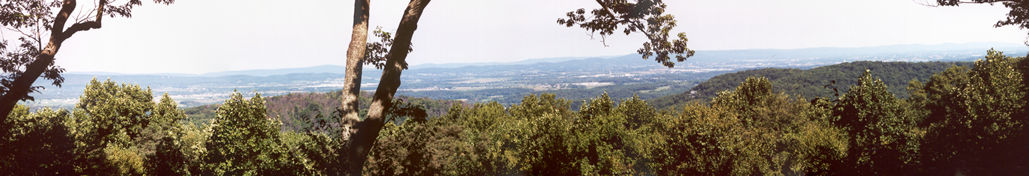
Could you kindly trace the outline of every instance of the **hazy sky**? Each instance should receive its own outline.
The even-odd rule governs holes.
[[[128,73],[200,73],[233,70],[301,67],[331,64],[343,66],[351,29],[353,0],[180,0],[170,6],[147,4],[134,10],[133,18],[104,19],[103,29],[78,33],[66,43],[58,55],[57,63],[72,72],[94,71]],[[921,0],[666,0],[669,12],[677,17],[679,24],[676,32],[687,32],[690,49],[705,50],[870,46],[900,44],[925,44],[983,42],[1022,43],[1026,38],[1026,32],[1013,27],[994,28],[992,24],[1005,16],[1007,10],[1001,6],[975,5],[937,8],[920,5]],[[476,62],[507,62],[535,58],[575,56],[609,56],[633,53],[641,44],[643,35],[616,35],[608,39],[608,47],[604,47],[598,40],[591,40],[583,29],[558,26],[555,21],[566,12],[578,8],[598,7],[593,0],[434,0],[427,6],[413,40],[414,51],[407,59],[410,64]],[[388,31],[394,31],[408,0],[372,0],[370,31],[379,26]]]

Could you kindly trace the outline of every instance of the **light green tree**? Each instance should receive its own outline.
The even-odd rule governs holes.
[[[189,174],[189,167],[191,159],[189,150],[185,149],[192,144],[182,139],[187,133],[183,124],[183,120],[186,117],[184,113],[170,97],[166,92],[153,110],[151,120],[145,131],[148,134],[145,143],[150,150],[147,154],[146,166],[150,175],[185,175]]]
[[[154,104],[151,90],[137,85],[118,84],[110,80],[101,82],[93,79],[86,87],[73,112],[76,143],[76,170],[81,173],[95,173],[129,175],[140,175],[145,173],[145,149],[136,142],[144,140],[144,129],[149,125],[155,104]]]
[[[247,100],[239,92],[235,92],[217,109],[217,117],[211,126],[211,135],[204,144],[207,149],[203,159],[205,169],[200,175],[212,174],[217,175],[300,175],[309,174],[311,168],[309,163],[304,162],[304,156],[294,153],[298,146],[285,146],[279,131],[281,123],[268,117],[264,99],[259,94]]]

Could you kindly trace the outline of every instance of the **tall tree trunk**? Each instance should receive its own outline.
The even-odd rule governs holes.
[[[348,175],[360,175],[365,161],[370,150],[373,146],[380,131],[384,124],[384,118],[386,114],[386,110],[391,106],[393,96],[401,84],[400,78],[410,46],[414,31],[417,29],[417,24],[424,9],[431,0],[411,0],[398,27],[393,44],[387,56],[386,66],[385,66],[366,118],[357,125],[356,132],[350,138],[345,150],[347,158]]]
[[[29,93],[31,86],[35,81],[54,61],[54,56],[59,47],[51,39],[51,43],[47,45],[40,55],[38,55],[34,61],[28,65],[25,72],[24,72],[15,79],[13,85],[0,100],[0,113],[4,118],[0,119],[0,123],[4,122],[10,113],[19,101]]]
[[[100,20],[102,16],[103,7],[108,2],[105,0],[101,0],[96,21],[77,23],[66,31],[63,30],[66,22],[76,7],[76,0],[63,0],[61,8],[53,22],[51,35],[46,46],[36,58],[33,62],[26,66],[26,70],[14,80],[13,86],[6,92],[0,100],[0,123],[5,122],[10,113],[18,102],[28,94],[37,78],[41,76],[44,71],[53,64],[54,58],[64,41],[76,32],[92,29],[100,28]]]
[[[351,127],[359,121],[358,110],[358,99],[360,92],[360,88],[363,66],[363,60],[365,57],[366,45],[368,33],[369,7],[369,0],[355,0],[355,4],[353,22],[352,36],[347,53],[346,68],[342,100],[342,111],[343,115],[340,120],[342,127],[342,139],[347,139],[351,133]]]

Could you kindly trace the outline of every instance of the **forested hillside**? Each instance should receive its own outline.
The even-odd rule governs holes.
[[[1010,58],[991,50],[986,58],[967,66],[950,66],[922,81],[910,81],[907,98],[890,92],[893,87],[872,71],[860,73],[853,84],[836,83],[843,88],[839,96],[810,100],[775,90],[776,84],[766,77],[750,77],[703,103],[688,103],[679,110],[659,110],[637,97],[619,100],[602,93],[573,111],[570,101],[547,94],[525,96],[520,103],[508,106],[496,102],[465,105],[454,102],[446,113],[438,115],[424,108],[445,104],[420,104],[410,98],[388,110],[391,121],[380,132],[362,173],[373,175],[847,175],[1004,175],[1029,172],[1029,104],[1027,81],[1029,62],[1023,58]],[[33,112],[20,105],[0,127],[0,175],[13,175],[339,175],[348,156],[338,151],[347,141],[341,140],[338,126],[325,123],[287,125],[291,116],[325,117],[324,106],[303,110],[312,104],[331,104],[333,97],[314,94],[294,94],[277,98],[251,97],[237,93],[216,108],[209,124],[192,122],[167,94],[154,102],[151,90],[137,85],[94,80],[88,85],[76,107],[70,111],[45,108]],[[289,102],[308,101],[294,106],[269,105],[278,101]]]
[[[859,76],[867,70],[881,79],[890,87],[888,91],[900,97],[908,97],[907,85],[911,81],[915,80],[924,82],[932,75],[953,66],[970,66],[972,62],[894,62],[860,61],[819,67],[805,70],[799,69],[767,68],[743,71],[715,76],[683,93],[653,99],[648,102],[657,107],[679,107],[691,101],[706,101],[714,97],[721,91],[732,89],[739,83],[750,77],[764,77],[770,80],[774,85],[773,90],[777,92],[784,92],[790,95],[798,95],[805,98],[833,97],[848,90],[850,85],[856,84]]]
[[[991,29],[1011,26],[1029,30],[1029,0],[973,0],[825,2],[752,0],[729,3],[718,1],[627,0],[564,1],[542,0],[498,1],[446,1],[429,4],[432,0],[375,1],[363,0],[345,1],[260,1],[232,0],[176,2],[172,0],[0,0],[0,149],[0,176],[73,175],[295,176],[328,175],[506,175],[617,175],[761,175],[784,176],[829,175],[1029,175],[1029,43],[1025,30]],[[957,6],[981,6],[958,11],[946,10]],[[998,22],[996,10],[1010,10]],[[148,7],[176,4],[170,9]],[[571,57],[516,60],[557,56]]]
[[[899,45],[875,47],[845,48],[818,48],[775,50],[731,50],[698,52],[696,56],[674,68],[668,68],[655,64],[650,60],[639,59],[640,55],[628,55],[607,57],[545,58],[505,64],[476,64],[414,65],[402,75],[404,82],[396,94],[413,97],[425,97],[435,99],[463,99],[469,102],[484,102],[497,101],[506,105],[518,103],[523,96],[530,94],[553,93],[577,103],[606,91],[613,97],[624,98],[631,97],[634,93],[647,100],[684,92],[701,82],[717,75],[739,71],[763,68],[808,68],[858,60],[919,62],[926,61],[973,61],[982,55],[982,51],[993,45],[1008,54],[1023,55],[1028,49],[1019,44],[990,44]],[[65,79],[61,87],[45,84],[37,84],[46,88],[35,95],[35,101],[27,102],[31,108],[48,107],[72,108],[87,83],[93,78],[117,80],[123,82],[150,86],[154,91],[169,93],[183,108],[219,103],[230,95],[233,90],[257,91],[263,95],[272,96],[282,95],[292,92],[329,92],[341,89],[344,66],[324,65],[314,67],[261,70],[230,71],[202,74],[128,74],[75,72],[62,74]],[[368,69],[363,72],[365,83],[376,83],[381,70]],[[373,91],[375,86],[365,86],[362,91]]]

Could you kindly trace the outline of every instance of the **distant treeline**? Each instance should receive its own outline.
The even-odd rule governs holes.
[[[806,70],[799,69],[767,68],[743,71],[715,76],[683,93],[653,99],[648,101],[657,107],[680,107],[691,101],[706,101],[716,96],[718,92],[732,89],[739,83],[750,77],[760,76],[768,78],[774,85],[773,89],[777,92],[781,91],[791,95],[798,95],[805,98],[826,97],[832,97],[839,93],[845,92],[850,88],[847,86],[856,84],[860,75],[867,70],[877,77],[882,79],[889,88],[890,92],[900,97],[908,97],[907,85],[912,81],[925,81],[931,76],[952,66],[971,66],[973,62],[891,62],[869,61],[859,61],[819,67]]]
[[[338,110],[341,104],[341,91],[332,91],[334,92],[320,93],[309,92],[305,93],[293,93],[265,98],[269,117],[281,119],[284,130],[297,130],[306,129],[318,123],[323,123],[338,127],[339,115]],[[400,106],[414,108],[418,108],[426,111],[426,116],[431,117],[436,117],[445,114],[451,106],[456,105],[464,104],[464,102],[456,100],[441,100],[403,96],[397,96],[396,99]],[[189,121],[196,123],[208,123],[217,116],[217,108],[221,106],[220,104],[203,105],[184,109],[186,116],[189,117]],[[372,94],[364,91],[359,98],[359,115],[363,117],[366,113],[371,101]]]
[[[604,93],[573,110],[570,101],[549,94],[525,96],[520,103],[508,106],[498,103],[454,104],[442,115],[433,117],[422,107],[399,102],[390,111],[391,120],[381,132],[364,167],[364,173],[371,175],[958,175],[1015,175],[1029,172],[1029,89],[1026,85],[1029,62],[1023,58],[1010,58],[991,50],[984,59],[967,66],[950,66],[922,81],[912,81],[905,86],[908,97],[899,96],[875,71],[855,75],[854,83],[838,82],[839,96],[807,99],[776,90],[776,84],[767,77],[751,77],[744,79],[735,87],[722,91],[706,101],[684,104],[680,110],[658,109],[638,97],[616,100]],[[345,163],[338,126],[321,123],[286,128],[282,115],[269,116],[270,100],[257,95],[249,99],[238,93],[218,106],[210,123],[192,123],[167,95],[155,103],[149,90],[135,86],[94,80],[87,87],[77,106],[72,111],[44,109],[32,113],[23,105],[0,126],[0,175],[339,175]]]

